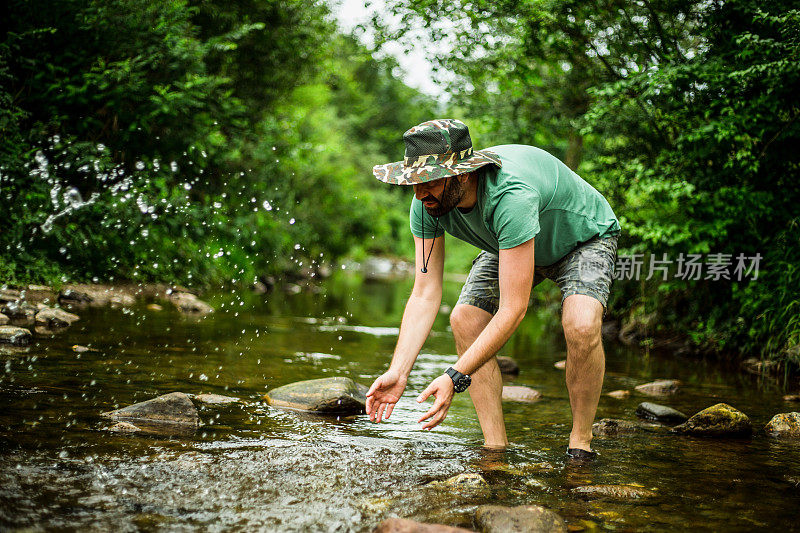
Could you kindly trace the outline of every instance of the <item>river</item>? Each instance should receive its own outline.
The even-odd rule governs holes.
[[[607,369],[604,390],[627,389],[657,378],[681,379],[682,390],[663,402],[690,415],[717,402],[726,402],[750,415],[757,433],[747,439],[701,439],[648,430],[593,442],[601,457],[590,465],[577,466],[564,460],[571,415],[562,371],[552,365],[566,355],[552,304],[531,310],[519,330],[501,353],[517,359],[522,371],[513,383],[534,387],[544,395],[536,404],[504,404],[511,448],[503,455],[486,452],[468,395],[457,395],[445,423],[428,433],[415,422],[427,406],[417,405],[413,398],[455,360],[446,315],[440,315],[411,375],[406,393],[388,422],[374,425],[364,416],[327,419],[271,408],[260,399],[268,389],[297,380],[344,375],[368,386],[388,365],[410,281],[370,283],[341,272],[315,290],[292,295],[276,292],[263,296],[235,291],[206,295],[217,312],[204,318],[185,317],[170,309],[150,310],[143,303],[130,309],[90,309],[78,311],[82,319],[59,336],[37,337],[28,351],[3,353],[0,381],[0,519],[1,529],[107,531],[167,530],[250,531],[369,531],[386,516],[397,516],[472,528],[475,507],[485,503],[508,505],[535,503],[558,512],[574,530],[800,530],[800,443],[774,440],[759,431],[774,414],[793,410],[777,385],[744,375],[718,363],[606,343]],[[167,438],[109,433],[98,413],[173,391],[222,394],[242,398],[242,404],[201,407],[202,426],[193,437]],[[590,484],[628,484],[652,491],[656,496],[638,499],[586,497],[573,489]],[[602,397],[597,416],[635,420],[636,405],[650,399],[635,393],[625,400]],[[427,485],[461,473],[480,473],[489,485],[467,490],[442,490]],[[453,306],[460,286],[447,282],[445,302]],[[74,344],[90,346],[94,351],[75,353]]]

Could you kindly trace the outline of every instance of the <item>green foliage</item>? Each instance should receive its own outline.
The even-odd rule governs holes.
[[[684,0],[610,0],[597,3],[531,0],[448,2],[414,0],[392,4],[406,26],[396,33],[382,27],[384,39],[402,38],[405,27],[425,26],[432,37],[453,43],[454,54],[437,59],[458,76],[448,84],[459,112],[473,123],[482,141],[536,143],[565,159],[608,198],[623,225],[622,254],[641,253],[676,258],[682,253],[718,253],[762,255],[758,280],[654,280],[618,284],[612,306],[620,314],[649,325],[647,333],[689,336],[699,349],[718,352],[738,351],[798,361],[798,264],[800,260],[796,211],[800,190],[793,181],[800,165],[797,89],[800,85],[800,12],[795,4],[784,0],[712,2]]]
[[[371,166],[396,156],[398,147],[391,136],[428,116],[433,104],[395,79],[391,60],[376,60],[352,39],[337,35],[325,5],[318,2],[247,1],[243,2],[112,0],[50,2],[14,0],[8,5],[0,51],[0,204],[9,217],[0,238],[0,280],[13,282],[128,279],[191,283],[242,282],[335,260],[354,249],[394,249],[406,223],[390,206],[398,200],[395,192],[374,187]]]

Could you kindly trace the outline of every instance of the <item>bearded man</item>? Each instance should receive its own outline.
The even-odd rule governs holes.
[[[443,119],[425,122],[404,132],[405,161],[373,167],[376,178],[385,183],[414,186],[409,222],[415,243],[416,271],[414,286],[406,306],[394,355],[389,370],[375,380],[367,394],[367,413],[375,423],[388,418],[405,389],[408,376],[441,306],[445,232],[483,250],[476,258],[450,318],[459,360],[442,375],[433,380],[416,401],[421,402],[432,395],[436,398],[432,408],[419,419],[424,429],[431,430],[445,419],[454,394],[468,389],[488,448],[502,448],[508,445],[501,404],[502,380],[495,355],[518,327],[529,305],[531,289],[547,277],[561,288],[562,322],[567,348],[566,377],[573,422],[566,453],[581,460],[595,457],[591,449],[592,427],[601,391],[605,364],[600,330],[613,277],[620,225],[605,197],[560,161],[541,149],[524,145],[502,145],[474,152],[467,125],[457,120]]]

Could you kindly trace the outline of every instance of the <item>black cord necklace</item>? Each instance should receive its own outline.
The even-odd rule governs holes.
[[[423,255],[423,265],[421,269],[421,273],[427,273],[428,269],[426,269],[432,254],[438,229],[439,217],[434,217],[429,214],[435,221],[434,233],[430,250],[426,259],[424,247],[425,241],[425,228],[424,217],[426,210],[423,204],[422,209],[422,225]],[[445,195],[449,177],[445,178],[445,183],[441,197],[438,199],[440,206]]]

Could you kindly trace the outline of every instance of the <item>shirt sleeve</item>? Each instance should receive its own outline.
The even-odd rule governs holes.
[[[520,187],[505,191],[498,201],[489,221],[498,240],[498,249],[509,249],[524,243],[537,236],[540,230],[539,217],[540,196],[535,190]]]
[[[436,227],[436,219],[424,211],[424,207],[421,201],[414,197],[411,202],[410,215],[410,226],[412,234],[421,238],[430,238],[439,237],[444,234],[444,229],[440,224]],[[435,228],[437,233],[434,235]],[[424,227],[424,236],[423,234]]]

